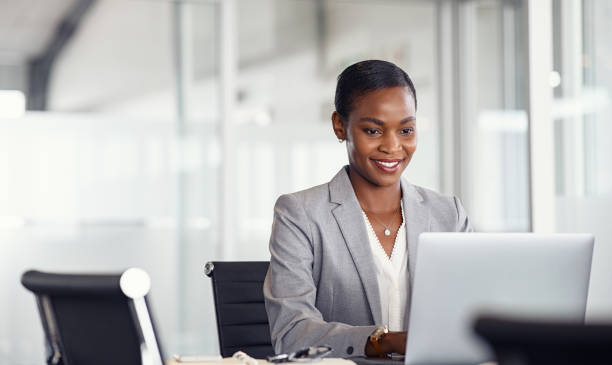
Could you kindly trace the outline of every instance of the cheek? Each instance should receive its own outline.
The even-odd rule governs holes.
[[[416,135],[415,137],[405,143],[405,145],[407,149],[411,149],[413,151],[416,149],[417,145],[417,141],[418,139]]]
[[[351,138],[350,142],[348,139],[346,145],[348,157],[350,162],[353,162],[358,159],[360,154],[358,148],[358,147]]]
[[[376,149],[376,143],[366,138],[359,138],[354,141],[354,145],[355,157],[363,159],[367,159],[370,154]]]
[[[403,144],[403,148],[406,154],[411,158],[414,153],[415,153],[417,145],[416,138],[415,140],[408,142],[407,142]]]
[[[364,153],[362,149],[362,146],[358,144],[352,143],[348,149],[349,157],[352,161],[361,161],[364,157]]]

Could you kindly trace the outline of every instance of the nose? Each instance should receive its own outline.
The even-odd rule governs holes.
[[[394,153],[401,149],[401,142],[400,144],[399,136],[393,133],[386,133],[381,140],[379,147],[378,146],[379,151],[389,154]]]

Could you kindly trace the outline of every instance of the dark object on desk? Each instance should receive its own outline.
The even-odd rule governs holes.
[[[475,332],[484,337],[494,350],[499,365],[589,365],[612,364],[612,325],[596,324],[586,325],[582,324],[543,322],[531,322],[490,317],[481,317],[475,323]]]
[[[94,365],[126,365],[141,364],[144,353],[148,364],[163,365],[163,356],[155,331],[155,327],[151,318],[146,296],[150,287],[150,279],[142,269],[128,269],[124,273],[115,275],[86,275],[46,273],[35,271],[28,271],[22,275],[21,281],[24,286],[35,294],[40,316],[50,353],[47,364],[77,365],[81,364]]]
[[[268,356],[267,361],[271,363],[303,362],[316,362],[320,360],[328,355],[332,352],[332,348],[328,346],[312,346],[294,352]]]
[[[360,356],[356,357],[350,357],[346,359],[354,362],[358,365],[402,365],[406,362],[403,357],[399,358],[389,358],[371,357]]]
[[[234,352],[242,351],[255,358],[265,358],[269,355],[274,355],[274,350],[271,344],[269,325],[263,295],[263,284],[270,262],[216,262],[207,262],[205,269],[205,274],[212,278],[212,283],[221,357],[231,357]]]

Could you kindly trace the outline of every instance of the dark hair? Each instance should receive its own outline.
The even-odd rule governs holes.
[[[380,89],[401,86],[408,87],[413,97],[415,104],[415,110],[417,103],[416,92],[412,81],[406,72],[391,62],[379,60],[366,60],[354,64],[346,68],[338,77],[335,96],[335,107],[337,112],[343,120],[347,119],[353,107],[353,103],[356,98],[368,92]]]

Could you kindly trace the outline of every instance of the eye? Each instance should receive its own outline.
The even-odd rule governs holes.
[[[401,130],[401,134],[406,135],[410,135],[414,134],[415,129],[413,128],[415,127],[408,127],[410,128],[405,128]]]
[[[373,135],[380,134],[380,131],[377,129],[370,128],[366,128],[365,127],[364,132],[369,135]]]

